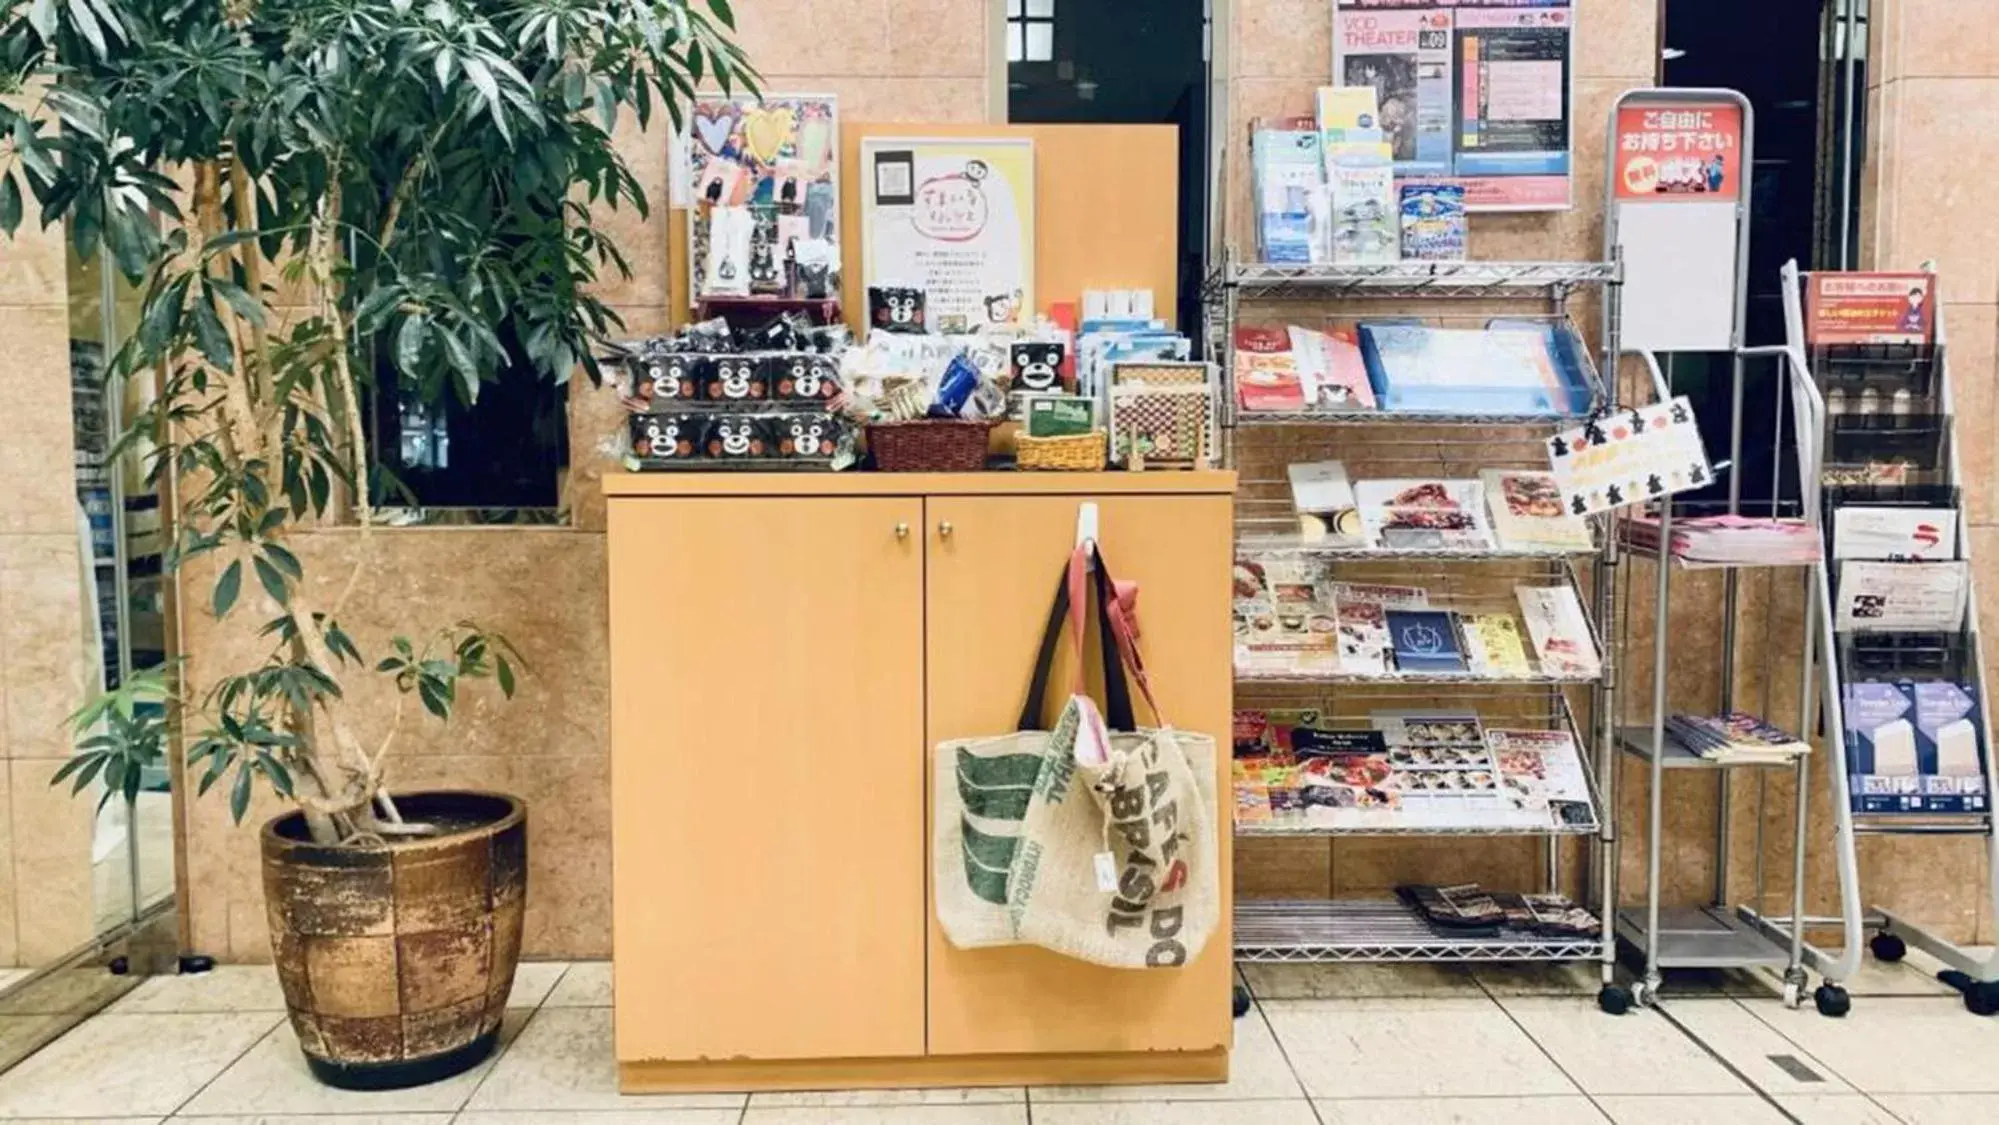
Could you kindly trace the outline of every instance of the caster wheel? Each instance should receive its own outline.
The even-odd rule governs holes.
[[[1617,985],[1606,985],[1600,991],[1597,998],[1600,1009],[1605,1013],[1615,1016],[1626,1014],[1634,1005],[1635,1000],[1631,991]]]
[[[1828,1017],[1837,1018],[1843,1017],[1849,1013],[1851,1006],[1851,1000],[1846,990],[1840,986],[1829,984],[1822,984],[1814,992],[1813,996],[1815,1005],[1820,1014]]]
[[[213,969],[216,963],[213,957],[206,955],[182,955],[178,960],[178,969],[181,974],[196,974],[205,973]]]
[[[130,966],[128,958],[122,955],[112,959],[108,964],[107,968],[112,975],[123,976],[130,972]]]
[[[1232,1003],[1233,1017],[1238,1018],[1244,1017],[1250,1010],[1252,1005],[1251,995],[1245,987],[1236,986],[1233,991]]]
[[[1964,1002],[1967,1009],[1976,1015],[1987,1016],[1999,1014],[1999,983],[1993,982],[1972,983],[1964,992]]]
[[[1907,947],[1905,941],[1897,935],[1889,932],[1883,932],[1875,935],[1870,941],[1870,951],[1877,960],[1888,963],[1900,962],[1907,955]]]

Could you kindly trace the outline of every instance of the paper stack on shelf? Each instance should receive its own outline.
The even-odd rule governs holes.
[[[1682,745],[1704,759],[1720,764],[1735,765],[1783,764],[1810,752],[1809,743],[1748,713],[1730,712],[1718,716],[1672,715],[1666,721],[1666,732]]]
[[[1768,566],[1807,565],[1820,559],[1821,541],[1815,530],[1800,520],[1720,516],[1677,519],[1672,524],[1669,554],[1691,568],[1755,565]],[[1623,524],[1623,540],[1629,547],[1658,554],[1661,522],[1655,515],[1636,515]]]

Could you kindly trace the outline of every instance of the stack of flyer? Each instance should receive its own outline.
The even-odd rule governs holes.
[[[1729,712],[1717,716],[1671,715],[1665,723],[1668,735],[1702,758],[1722,765],[1774,765],[1787,763],[1811,751],[1807,742],[1750,714],[1739,712]]]
[[[1822,543],[1814,529],[1800,520],[1719,515],[1674,520],[1671,529],[1671,541],[1667,553],[1689,568],[1806,565],[1819,561]],[[1623,541],[1633,548],[1658,555],[1662,521],[1654,514],[1635,516],[1623,524]]]

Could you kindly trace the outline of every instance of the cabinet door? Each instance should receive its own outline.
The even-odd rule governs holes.
[[[1192,963],[1180,969],[1132,971],[1099,968],[1030,947],[961,951],[946,940],[932,910],[929,919],[929,1052],[935,1054],[1209,1050],[1229,1043],[1231,952],[1226,924]],[[930,753],[942,739],[1003,733],[1016,722],[1058,575],[1074,544],[1078,496],[932,498],[928,503],[928,721]],[[1142,644],[1158,695],[1176,727],[1211,734],[1228,746],[1232,684],[1229,600],[1230,500],[1223,496],[1132,496],[1099,499],[1103,551],[1117,579],[1139,581]],[[1226,922],[1229,852],[1226,762],[1222,762],[1216,809]],[[1059,708],[1070,682],[1065,648],[1049,704]]]
[[[613,879],[617,1054],[621,1060],[775,1059],[916,1056],[923,1052],[923,922],[926,906],[922,699],[922,502],[915,498],[614,499],[609,516],[613,742]]]

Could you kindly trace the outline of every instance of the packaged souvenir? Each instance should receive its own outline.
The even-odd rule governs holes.
[[[633,455],[644,461],[684,461],[700,456],[700,421],[694,414],[673,414],[667,415],[639,414],[631,416],[629,421]]]
[[[837,395],[840,389],[834,362],[830,357],[802,352],[793,352],[766,356],[763,361],[764,381],[771,399],[778,401],[823,401]]]
[[[843,429],[843,423],[835,417],[821,414],[790,414],[772,416],[767,421],[773,432],[776,456],[789,459],[809,459],[830,458],[836,451]]]
[[[766,419],[757,416],[729,414],[716,414],[711,417],[706,431],[705,448],[709,458],[723,461],[756,459],[767,456],[771,447]]]
[[[746,402],[764,400],[767,396],[767,389],[762,375],[760,357],[753,355],[725,355],[715,357],[709,370],[705,397],[712,401]]]

